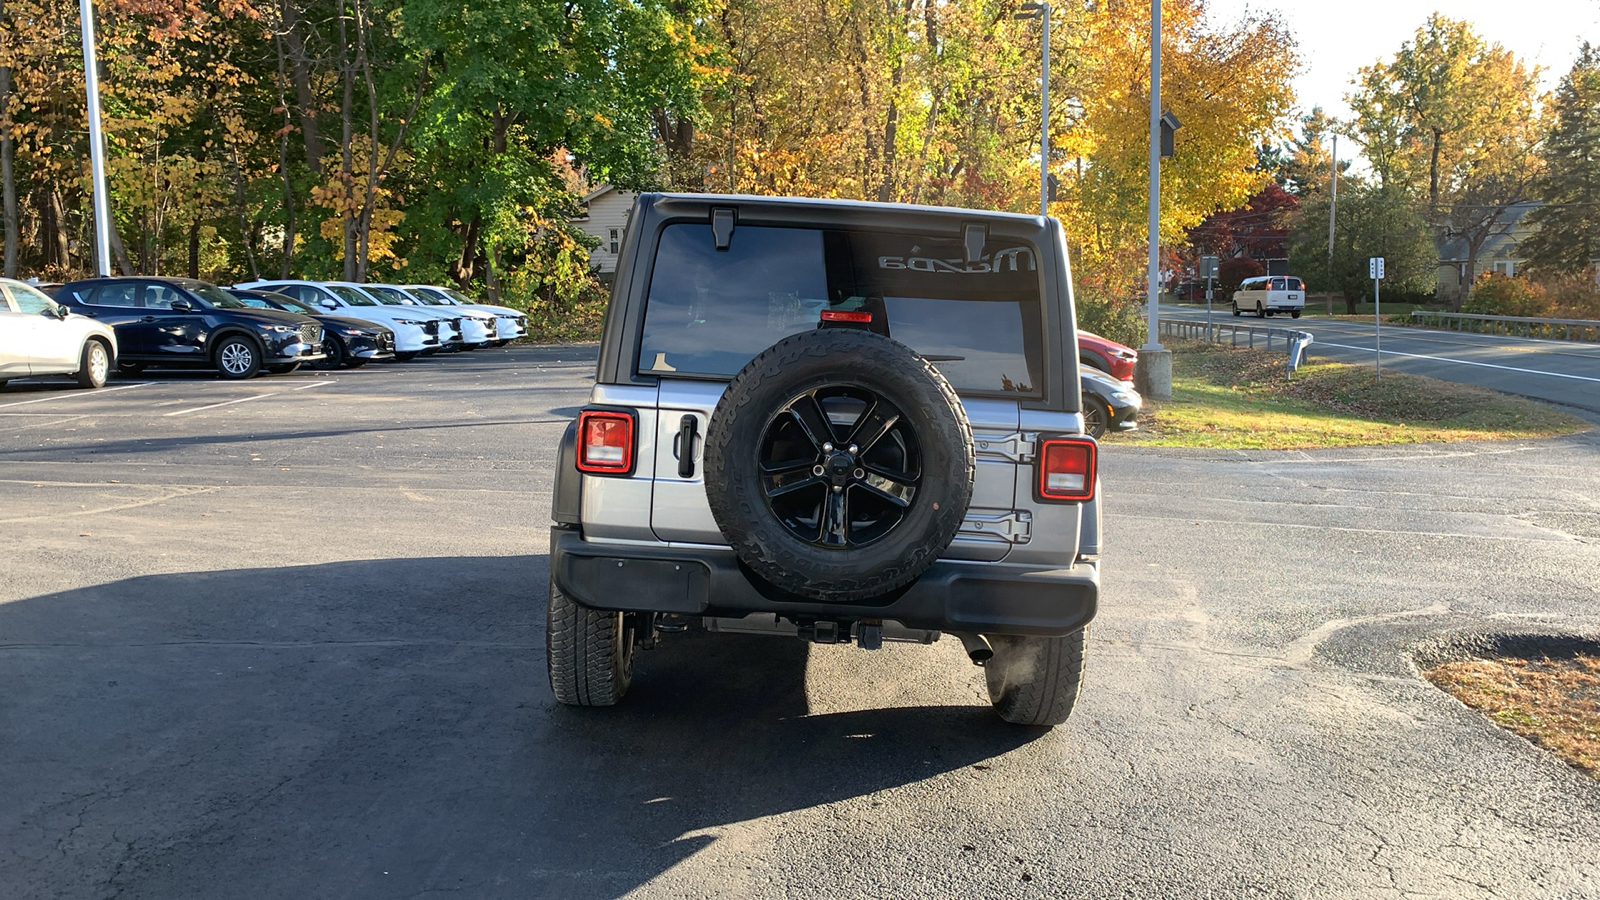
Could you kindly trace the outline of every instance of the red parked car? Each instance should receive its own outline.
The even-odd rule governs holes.
[[[1138,355],[1136,351],[1128,347],[1095,334],[1080,330],[1078,334],[1078,342],[1080,362],[1098,369],[1121,381],[1131,382],[1134,378],[1134,370]]]

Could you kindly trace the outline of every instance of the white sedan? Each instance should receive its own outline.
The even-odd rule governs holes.
[[[395,334],[395,359],[407,362],[421,354],[437,352],[442,347],[441,322],[438,316],[408,315],[403,308],[382,304],[356,287],[299,280],[265,280],[238,284],[236,288],[277,292],[336,315],[365,320],[389,327]]]
[[[82,387],[97,388],[104,385],[117,356],[116,338],[111,328],[91,318],[72,313],[33,286],[11,279],[0,279],[0,387],[13,378],[53,375],[74,376]]]

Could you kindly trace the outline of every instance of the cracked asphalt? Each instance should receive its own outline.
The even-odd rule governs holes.
[[[325,375],[302,373],[235,384],[172,372],[90,393],[43,381],[0,390],[0,768],[0,897],[438,897],[1600,897],[1600,784],[1487,722],[1418,678],[1409,650],[1420,643],[1486,631],[1600,633],[1600,437],[1297,453],[1206,453],[1109,447],[1103,458],[1108,537],[1101,613],[1091,630],[1088,684],[1073,720],[1051,732],[1011,728],[991,717],[980,676],[954,641],[869,652],[760,637],[684,635],[642,655],[634,692],[615,710],[570,710],[553,704],[542,669],[550,463],[561,428],[587,395],[593,348],[509,348]]]

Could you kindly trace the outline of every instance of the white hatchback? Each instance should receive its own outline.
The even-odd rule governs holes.
[[[1289,312],[1293,318],[1301,317],[1305,303],[1305,289],[1302,279],[1292,276],[1261,276],[1244,280],[1232,298],[1232,314],[1238,316],[1245,312],[1253,312],[1259,317],[1265,318],[1276,312]]]
[[[0,279],[0,387],[13,378],[54,375],[74,376],[82,387],[97,388],[104,385],[117,356],[116,338],[111,328],[91,318],[72,313],[33,286],[13,279]]]

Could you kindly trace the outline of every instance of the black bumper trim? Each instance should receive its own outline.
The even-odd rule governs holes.
[[[911,628],[957,632],[1052,636],[1066,635],[1088,624],[1097,611],[1099,580],[1096,566],[1081,563],[1069,569],[1028,570],[1011,567],[937,562],[900,596],[860,605],[767,597],[748,580],[731,550],[587,542],[576,529],[554,527],[551,536],[551,571],[558,588],[580,604],[599,609],[711,616],[741,616],[760,612],[810,620],[888,619]]]

